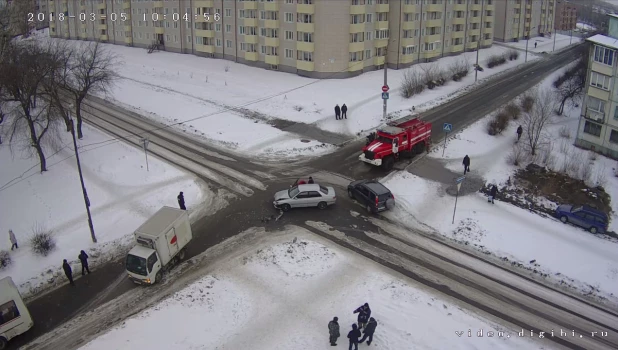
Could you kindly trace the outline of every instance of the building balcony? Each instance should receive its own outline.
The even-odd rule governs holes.
[[[426,59],[429,59],[437,57],[441,55],[441,49],[432,51],[427,51],[423,53],[422,52],[422,56]]]
[[[365,23],[361,23],[357,24],[350,24],[350,27],[349,32],[352,33],[361,33],[365,31]]]
[[[212,45],[208,45],[196,44],[195,46],[195,50],[199,52],[207,53],[211,53],[211,54],[215,52],[215,47]],[[257,53],[254,54],[257,56]],[[245,55],[248,54],[247,52]]]
[[[215,37],[215,32],[214,30],[210,30],[196,29],[195,32],[195,36],[212,38]],[[156,33],[159,34],[163,34],[163,32],[161,33]],[[155,28],[158,29],[160,28]],[[163,29],[162,27],[161,29]]]
[[[164,7],[164,2],[162,1],[153,1],[152,3],[152,7],[155,8],[160,8]]]
[[[599,123],[604,123],[605,121],[605,114],[602,112],[596,111],[589,108],[586,108],[585,118]]]
[[[380,13],[383,12],[389,12],[389,4],[377,4],[376,7],[376,11],[374,11]]]
[[[97,10],[106,9],[106,7],[107,3],[105,2],[101,3],[98,3],[96,7]]]
[[[278,47],[280,43],[278,38],[265,37],[264,42],[264,44],[265,46]]]
[[[380,21],[376,22],[376,29],[389,29],[389,22],[387,21]]]
[[[441,19],[430,19],[432,20],[427,20],[423,23],[424,27],[442,27],[443,25],[443,20]]]
[[[528,3],[527,3],[525,7],[527,9],[531,10],[532,9],[532,5]]]
[[[279,65],[280,61],[278,56],[272,55],[266,55],[265,58],[265,62],[266,64],[275,65]]]
[[[531,14],[526,14],[525,17],[527,19],[531,19]]]
[[[379,65],[383,65],[385,61],[385,56],[375,56],[373,60],[374,65],[379,66]]]
[[[349,46],[349,52],[356,52],[363,51],[365,46],[364,44],[366,44],[363,42],[357,42],[353,43],[350,43]]]
[[[258,27],[258,19],[256,18],[245,18],[243,21],[244,26],[254,27]]]
[[[495,5],[492,3],[491,5],[485,4],[484,9],[486,10],[495,11]]]
[[[483,4],[478,3],[480,4],[471,4],[469,8],[470,11],[480,11],[485,7],[481,5]]]
[[[471,42],[467,43],[466,47],[467,49],[471,49],[475,50],[480,47],[480,40],[475,41],[477,42]]]
[[[423,11],[430,12],[443,12],[445,8],[444,4],[427,4],[429,5],[425,5]]]
[[[193,6],[195,7],[202,8],[206,7],[207,8],[213,8],[214,6],[214,0],[194,0],[193,2]]]
[[[258,2],[256,1],[245,1],[243,2],[244,6],[244,9],[251,10],[257,10],[258,8]]]
[[[278,12],[279,10],[279,3],[276,1],[272,1],[274,2],[266,2],[264,5],[264,10],[267,11],[274,11]]]
[[[442,34],[435,34],[433,35],[426,35],[423,37],[423,41],[427,43],[439,41],[441,42],[442,40]]]
[[[123,3],[123,4],[122,8],[125,9],[130,9],[131,7],[131,5],[130,0],[124,0]]]
[[[361,14],[365,14],[366,12],[366,6],[364,5],[351,5],[350,8],[350,14],[352,15]]]
[[[313,23],[301,23],[297,22],[296,29],[298,31],[303,32],[314,33],[315,31],[315,24]]]
[[[314,71],[314,62],[312,62],[297,60],[296,62],[296,66],[297,70],[310,71]]]
[[[100,35],[99,38],[100,41],[108,41],[108,36],[104,34],[102,35]]]
[[[452,20],[452,24],[460,24],[465,25],[466,23],[466,18],[464,17],[460,18],[453,18]]]
[[[402,30],[409,30],[416,29],[418,21],[405,21],[407,22],[402,22]]]
[[[244,35],[244,41],[245,43],[254,44],[258,44],[259,40],[258,36],[256,35]]]
[[[154,27],[154,30],[155,34],[164,34],[165,32],[165,28],[163,27]]]
[[[86,39],[87,37],[87,33],[85,32],[81,32],[80,31],[79,36],[81,39]]]
[[[456,11],[468,11],[467,4],[456,4],[453,6],[453,10]]]
[[[98,24],[97,27],[100,30],[106,30],[107,28],[107,24]]]
[[[410,37],[412,38],[402,38],[400,41],[400,46],[412,46],[410,45],[417,46],[418,44],[418,39],[414,37]]]
[[[402,13],[416,13],[418,9],[418,6],[416,5],[402,5]]]
[[[459,52],[463,52],[464,50],[464,45],[462,44],[458,45],[451,45],[450,48],[450,52],[454,53]]]
[[[488,28],[484,28],[483,30],[483,33],[492,34],[494,33],[494,28],[492,27]]]
[[[375,39],[374,43],[374,47],[378,48],[382,47],[386,47],[388,45],[389,39]]]
[[[465,33],[465,31],[461,30],[463,31],[452,31],[451,34],[451,38],[463,38]]]
[[[313,4],[298,4],[297,7],[297,13],[310,14],[315,14],[315,5]]]
[[[133,40],[132,42],[132,37],[125,37],[124,40],[125,43],[128,44],[132,44]]]
[[[364,64],[363,61],[354,61],[348,63],[348,71],[351,72],[361,70],[364,68]]]
[[[278,29],[279,27],[279,21],[277,20],[265,20],[264,23],[264,27],[267,28]]]
[[[315,44],[313,43],[305,42],[301,42],[297,41],[296,44],[296,49],[297,51],[314,52],[315,50]]]
[[[65,38],[70,38],[70,33],[69,32],[65,32],[64,35]]]
[[[467,34],[468,36],[475,35],[479,36],[481,33],[480,27],[479,27],[475,29],[468,29]]]

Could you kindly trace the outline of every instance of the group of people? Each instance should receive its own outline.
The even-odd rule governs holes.
[[[377,326],[377,322],[371,315],[371,310],[367,302],[365,304],[357,308],[353,313],[358,313],[358,324],[352,324],[352,330],[349,331],[347,337],[349,340],[349,350],[358,350],[358,344],[367,341],[367,345],[370,345],[373,340],[373,336]],[[337,339],[340,337],[340,328],[338,322],[338,317],[334,317],[332,321],[329,322],[328,326],[330,339],[329,339],[331,346],[336,346]]]
[[[345,119],[343,118],[347,119],[347,108],[346,104],[344,104],[340,107],[338,104],[335,106],[335,110],[336,120]]]
[[[84,250],[81,250],[80,254],[78,255],[78,259],[80,260],[82,268],[82,276],[86,275],[85,274],[85,273],[90,274],[90,272],[88,264],[88,259],[89,257]],[[75,286],[72,269],[70,265],[67,260],[68,259],[64,259],[62,267],[66,276],[69,281],[71,286]]]

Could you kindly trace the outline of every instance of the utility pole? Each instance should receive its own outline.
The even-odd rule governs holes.
[[[145,158],[147,167],[147,171],[149,171],[148,159],[147,154],[148,156],[147,149],[149,142],[150,141],[146,138],[144,138],[140,141],[142,141],[143,147],[145,154]]]
[[[88,218],[88,222],[91,235],[91,238],[94,243],[97,243],[97,241],[94,230],[90,209],[90,203],[84,181],[78,152],[78,148],[76,140],[74,121],[71,115],[71,109],[74,107],[71,105],[68,112],[71,125],[71,132],[73,140],[75,155],[79,174],[83,195],[86,209]]]
[[[385,47],[384,62],[384,72],[383,70],[384,76],[384,86],[388,86],[387,81],[387,66],[388,50],[389,46],[387,42],[387,46]],[[387,121],[386,120],[387,116],[387,99],[383,98],[383,120]]]
[[[554,28],[553,34],[554,38],[553,43],[553,47],[552,52],[555,51],[556,39],[556,34],[557,34],[555,29]]]
[[[478,44],[477,45],[476,61],[475,72],[475,82],[477,82],[478,73],[479,53],[482,46],[482,42],[484,35],[483,10],[484,4],[484,0],[482,0],[481,5],[481,27]]]
[[[570,44],[571,46],[572,42],[573,34],[572,36],[573,31],[571,28],[570,33]]]

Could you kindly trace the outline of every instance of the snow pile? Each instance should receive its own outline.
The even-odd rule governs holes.
[[[454,348],[530,349],[538,346],[529,339],[511,336],[511,332],[458,307],[417,289],[406,281],[388,274],[374,263],[347,251],[305,239],[295,239],[267,247],[237,260],[236,264],[208,275],[150,309],[131,318],[81,348],[85,350],[107,348],[121,349],[150,348],[214,349],[218,348],[241,349],[329,349],[327,324],[335,316],[339,317],[342,338],[337,343],[344,348],[347,344],[346,336],[357,316],[351,312],[367,301],[378,323],[373,344],[381,349],[438,348]],[[496,332],[493,338],[467,337],[470,328],[474,336],[479,329]]]
[[[0,175],[0,198],[5,204],[0,212],[0,231],[5,239],[0,239],[0,250],[11,250],[7,230],[12,229],[17,237],[19,249],[10,252],[13,262],[9,268],[0,269],[0,277],[11,276],[24,296],[37,293],[43,289],[67,282],[61,270],[62,260],[66,259],[76,267],[80,250],[85,250],[90,256],[90,267],[94,268],[117,255],[133,243],[132,231],[163,205],[177,207],[176,197],[179,191],[184,191],[187,206],[192,212],[205,205],[216,210],[224,204],[207,186],[191,176],[162,162],[154,157],[149,157],[149,171],[147,171],[143,152],[130,146],[117,142],[106,142],[110,137],[84,124],[84,139],[78,144],[91,145],[80,148],[80,158],[98,244],[92,243],[70,134],[63,133],[62,150],[55,155],[48,151],[48,171],[40,175],[36,159],[21,159],[19,153],[12,155],[7,144],[0,146],[0,162],[5,165]],[[28,239],[32,234],[32,228],[37,225],[51,230],[56,241],[57,248],[47,256],[35,256],[28,244]]]

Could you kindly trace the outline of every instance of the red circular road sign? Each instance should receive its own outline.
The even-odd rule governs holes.
[[[382,91],[385,92],[389,91],[389,89],[388,85],[384,85],[383,87],[382,85]]]

